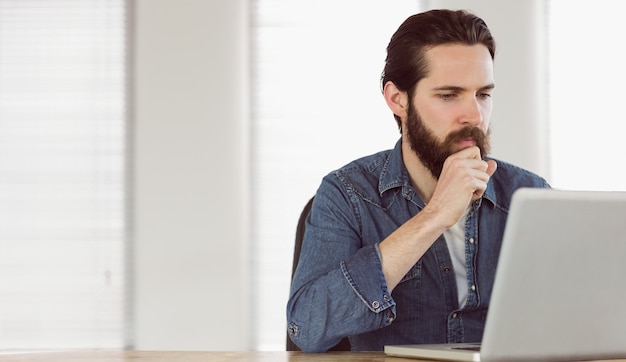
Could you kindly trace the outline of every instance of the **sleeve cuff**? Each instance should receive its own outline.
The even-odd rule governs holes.
[[[374,245],[362,248],[354,255],[341,263],[341,267],[343,274],[353,289],[356,294],[372,312],[377,313],[390,309],[391,314],[387,319],[388,324],[395,319],[395,302],[392,297],[383,274],[380,252],[377,244]]]

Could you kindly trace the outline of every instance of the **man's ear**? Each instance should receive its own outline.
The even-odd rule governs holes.
[[[402,118],[402,119],[406,119],[407,115],[408,105],[408,99],[407,92],[401,91],[397,88],[393,82],[389,81],[384,85],[383,93],[385,100],[388,106],[392,111],[396,115]]]

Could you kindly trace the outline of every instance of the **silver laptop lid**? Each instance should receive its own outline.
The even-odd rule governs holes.
[[[534,359],[553,360],[594,359],[626,356],[626,192],[564,191],[544,189],[519,189],[514,196],[505,231],[481,352],[481,360],[486,361],[507,359],[530,360]]]

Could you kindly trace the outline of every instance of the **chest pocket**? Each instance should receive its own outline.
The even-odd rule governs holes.
[[[422,261],[420,259],[402,279],[393,291],[393,297],[396,303],[397,318],[396,319],[397,322],[413,320],[421,318],[422,314],[421,286],[422,280]]]

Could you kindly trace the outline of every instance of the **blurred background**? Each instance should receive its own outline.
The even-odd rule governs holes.
[[[626,7],[618,0],[536,0],[512,2],[493,0],[177,0],[0,0],[0,350],[99,348],[124,348],[148,350],[283,350],[285,346],[285,306],[288,295],[296,223],[302,207],[315,192],[323,175],[356,158],[393,147],[400,134],[382,97],[379,82],[389,38],[406,17],[423,10],[440,7],[472,10],[488,23],[497,41],[492,155],[541,174],[557,189],[626,190],[626,174],[622,165],[625,124],[621,84],[626,83],[626,49],[621,40],[626,24],[618,17]]]

